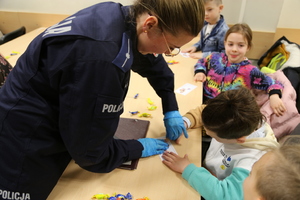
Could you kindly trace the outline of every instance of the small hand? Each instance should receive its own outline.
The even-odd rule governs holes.
[[[198,74],[197,72],[194,76],[194,81],[197,82],[202,82],[206,81],[206,75],[204,73],[200,72]]]
[[[186,167],[190,164],[187,153],[183,158],[172,152],[167,152],[167,151],[163,153],[162,158],[165,160],[161,161],[172,170],[179,173],[182,173]]]
[[[190,53],[190,57],[196,59],[202,59],[203,57],[203,56],[202,52],[193,52],[195,53]]]
[[[192,46],[192,47],[182,50],[182,53],[192,53],[196,51],[196,47]]]
[[[270,105],[273,111],[276,115],[277,116],[281,116],[286,112],[286,108],[284,104],[281,99],[280,99],[278,94],[274,94],[270,96]]]

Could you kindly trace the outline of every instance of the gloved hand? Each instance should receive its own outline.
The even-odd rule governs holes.
[[[142,157],[146,157],[158,154],[160,154],[167,150],[169,146],[169,144],[165,142],[165,141],[161,139],[147,138],[142,138],[137,140],[143,145],[144,149],[142,152]]]
[[[188,137],[188,135],[186,129],[184,125],[184,121],[183,121],[182,117],[178,111],[169,111],[164,114],[164,122],[166,129],[166,133],[167,131],[166,137],[170,139],[171,140],[175,140],[177,139],[181,136],[182,132],[187,139]]]

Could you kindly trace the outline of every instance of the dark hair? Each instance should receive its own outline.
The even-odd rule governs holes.
[[[252,47],[252,31],[250,27],[245,23],[240,23],[236,24],[229,28],[225,35],[224,40],[225,41],[226,41],[229,35],[229,34],[234,33],[241,33],[239,34],[243,35],[244,39],[247,41],[249,49]]]
[[[234,90],[229,90],[221,93],[216,97],[212,99],[208,100],[207,105],[203,110],[202,115],[202,122],[205,128],[216,133],[218,137],[226,139],[237,139],[251,134],[254,130],[258,128],[261,124],[264,118],[256,101],[254,96],[250,90],[244,87],[240,87]]]
[[[192,35],[197,36],[201,30],[204,24],[204,19],[205,13],[203,0],[136,0],[131,8],[131,14],[133,18],[136,18],[142,14],[146,12],[150,13],[158,18],[160,28],[176,36],[178,32],[183,30]]]

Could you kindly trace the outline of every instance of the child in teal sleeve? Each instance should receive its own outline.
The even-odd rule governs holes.
[[[208,101],[206,105],[202,105],[190,111],[183,117],[187,128],[197,128],[203,125],[208,135],[212,137],[212,141],[205,158],[203,167],[198,167],[190,162],[187,155],[182,157],[171,152],[165,152],[163,155],[163,163],[175,172],[182,173],[182,177],[207,200],[226,199],[230,200],[237,199],[243,199],[243,190],[242,185],[245,178],[249,175],[252,165],[264,155],[269,148],[273,148],[279,146],[270,126],[265,122],[263,117],[253,95],[250,90],[244,87],[223,92],[215,98]]]
[[[184,53],[189,53],[190,58],[199,59],[203,58],[214,52],[225,52],[224,41],[224,37],[226,33],[229,28],[224,19],[223,15],[220,14],[224,7],[221,0],[204,0],[205,12],[205,21],[204,26],[201,30],[200,35],[200,40],[192,46],[182,51]]]

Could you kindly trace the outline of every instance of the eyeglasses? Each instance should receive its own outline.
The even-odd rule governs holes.
[[[162,32],[163,37],[167,46],[169,53],[167,53],[169,54],[165,53],[165,56],[172,57],[173,57],[179,54],[180,52],[180,48],[172,48],[172,51],[168,44],[166,39],[164,33]]]

